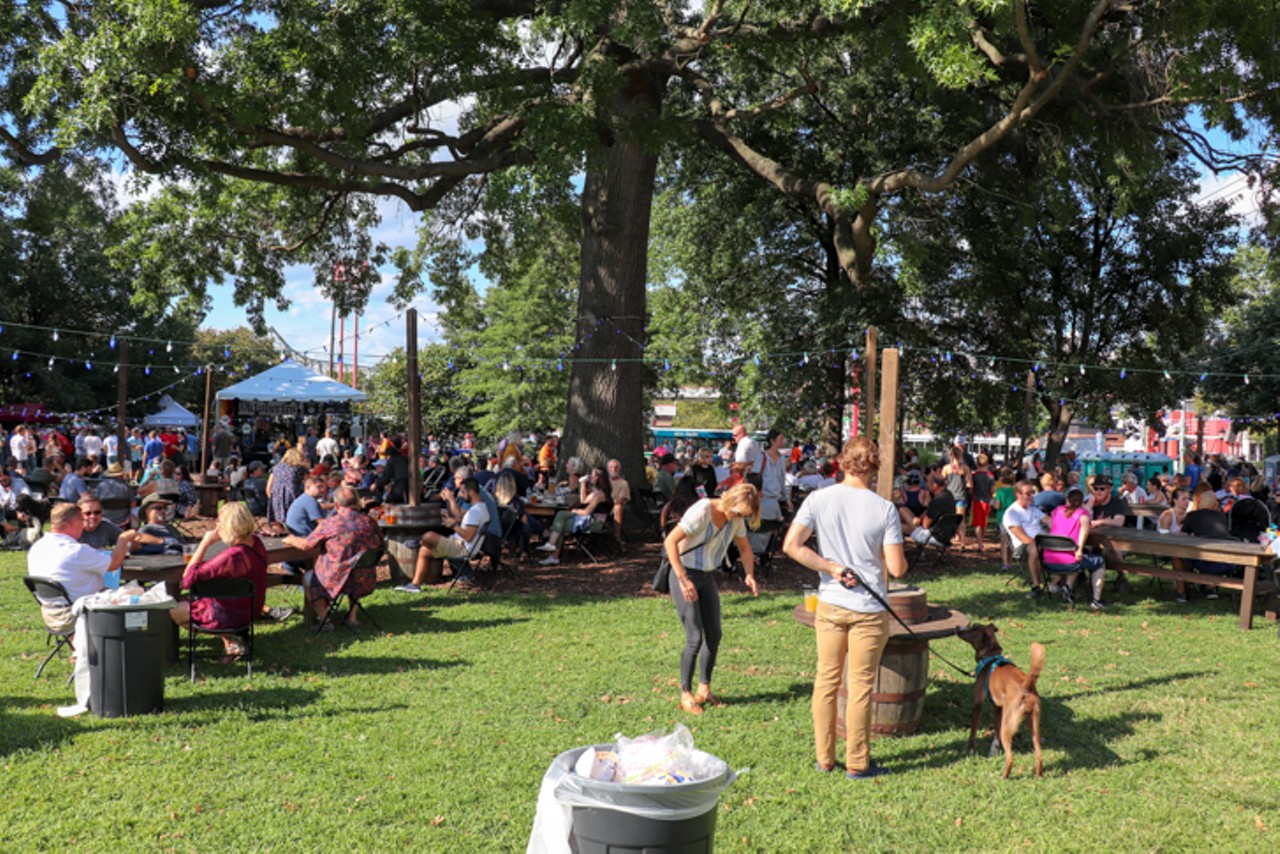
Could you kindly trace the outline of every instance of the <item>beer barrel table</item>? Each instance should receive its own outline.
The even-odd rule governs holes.
[[[910,625],[914,636],[890,617],[890,638],[883,653],[872,696],[872,737],[908,735],[918,730],[922,722],[929,669],[928,641],[953,635],[970,624],[965,614],[943,606],[928,604],[925,591],[915,586],[890,586],[888,600],[891,610]],[[845,720],[847,703],[846,668],[842,673],[838,696],[837,719],[837,736],[846,737]],[[813,628],[816,614],[806,611],[802,603],[794,609],[796,621]]]
[[[427,501],[417,506],[405,505],[385,505],[379,525],[385,539],[392,582],[396,584],[406,583],[411,580],[417,557],[418,542],[424,532],[431,531],[447,534],[449,530],[443,523],[441,517],[443,503],[439,501]],[[436,565],[436,578],[428,578],[427,583],[439,582],[439,564]]]

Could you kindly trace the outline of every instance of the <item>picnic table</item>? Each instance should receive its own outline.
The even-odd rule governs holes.
[[[122,564],[122,579],[129,580],[164,582],[170,594],[176,597],[188,562],[189,555],[177,554],[147,555],[130,554]],[[278,564],[286,561],[303,560],[309,557],[308,553],[286,545],[283,538],[263,536],[262,540],[270,564]],[[227,548],[223,542],[217,541],[206,550],[206,558],[210,558]],[[281,573],[268,573],[268,585],[283,583],[291,577]]]
[[[1259,544],[1230,540],[1219,540],[1172,534],[1161,534],[1154,530],[1107,526],[1090,528],[1088,544],[1098,546],[1109,545],[1119,552],[1192,560],[1202,560],[1242,566],[1243,579],[1145,565],[1124,561],[1122,568],[1126,572],[1169,580],[1210,585],[1240,591],[1239,628],[1245,631],[1252,628],[1255,595],[1268,594],[1267,617],[1274,620],[1279,610],[1274,578],[1259,579],[1260,569],[1270,566],[1276,557]]]
[[[526,513],[537,517],[553,518],[560,510],[571,510],[580,505],[575,496],[572,501],[567,497],[553,499],[541,498],[535,503],[532,499],[526,502],[525,509]]]

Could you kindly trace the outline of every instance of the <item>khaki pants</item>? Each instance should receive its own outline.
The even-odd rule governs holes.
[[[871,697],[882,654],[890,636],[888,612],[862,613],[844,609],[819,601],[815,618],[818,659],[812,702],[817,762],[829,768],[835,763],[837,702],[842,670],[848,658],[846,721],[846,771],[865,771],[870,765]]]

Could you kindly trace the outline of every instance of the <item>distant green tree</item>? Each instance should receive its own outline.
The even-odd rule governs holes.
[[[191,339],[198,317],[185,312],[168,318],[132,303],[133,293],[128,276],[113,268],[106,254],[122,237],[113,184],[101,167],[89,161],[66,161],[63,168],[24,173],[9,171],[0,172],[0,319],[8,322],[0,336],[0,395],[6,402],[36,402],[61,412],[88,412],[87,418],[103,423],[116,413],[117,377],[113,367],[120,359],[119,340],[131,335],[156,341],[135,341],[130,352],[129,399],[142,398],[195,372],[186,342]],[[129,413],[139,416],[148,403],[142,400]],[[62,327],[56,339],[52,330]]]
[[[259,335],[248,327],[242,326],[226,330],[200,329],[195,332],[194,343],[190,349],[189,361],[200,366],[213,365],[212,391],[215,395],[219,390],[272,367],[282,360],[269,339]],[[201,413],[204,402],[205,382],[187,382],[169,392],[174,399],[194,412]]]
[[[1280,429],[1280,273],[1280,263],[1262,246],[1251,245],[1240,248],[1236,257],[1237,271],[1235,285],[1241,297],[1240,305],[1225,313],[1221,323],[1213,324],[1203,345],[1191,359],[1191,364],[1206,377],[1200,385],[1205,402],[1223,409],[1248,430],[1265,432]]]
[[[475,400],[464,395],[456,386],[457,372],[467,365],[466,356],[447,344],[431,344],[419,348],[418,366],[421,377],[421,436],[460,437],[471,430],[476,419]],[[403,433],[409,424],[407,392],[408,383],[406,354],[403,348],[396,348],[368,374],[362,373],[361,389],[369,395],[365,411],[391,431]]]

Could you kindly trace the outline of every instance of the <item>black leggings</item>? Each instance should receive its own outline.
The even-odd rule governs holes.
[[[714,573],[689,568],[686,573],[695,586],[697,597],[696,602],[687,602],[678,583],[671,584],[671,594],[686,635],[686,642],[681,655],[681,687],[684,692],[692,691],[692,682],[695,662],[702,651],[699,671],[701,684],[710,684],[722,635],[720,600]]]

